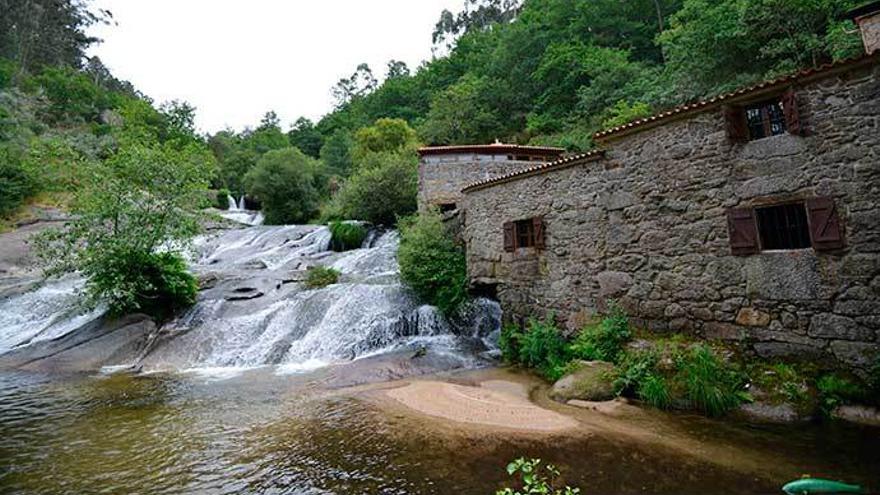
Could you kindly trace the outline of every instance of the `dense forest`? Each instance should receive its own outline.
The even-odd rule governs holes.
[[[202,160],[208,186],[221,193],[246,194],[263,204],[268,220],[274,223],[357,218],[387,224],[415,209],[415,149],[420,145],[507,142],[559,145],[571,150],[589,149],[593,132],[671,106],[793,70],[859,54],[860,46],[852,25],[841,17],[858,0],[465,0],[462,11],[441,13],[433,34],[435,56],[413,70],[393,59],[379,76],[363,63],[331,89],[336,107],[317,122],[302,118],[287,126],[271,111],[253,128],[199,136],[193,125],[194,108],[184,102],[156,104],[127,82],[116,79],[96,57],[86,57],[88,46],[99,41],[86,35],[90,24],[112,22],[112,13],[93,9],[86,0],[0,0],[0,193],[0,215],[9,217],[29,197],[52,203],[65,203],[84,179],[76,174],[88,164],[109,161],[131,143],[184,155],[179,160]]]

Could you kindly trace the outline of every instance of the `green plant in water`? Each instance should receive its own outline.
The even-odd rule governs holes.
[[[341,252],[354,249],[357,249],[361,247],[368,234],[367,230],[361,223],[350,222],[334,221],[329,224],[329,229],[331,233],[331,249],[337,252]]]
[[[570,347],[571,354],[576,358],[590,361],[595,360],[617,362],[625,344],[632,338],[627,315],[619,305],[613,303],[609,314],[597,325],[584,328],[578,335]]]
[[[649,375],[654,374],[658,358],[656,353],[652,350],[639,350],[623,353],[616,368],[617,375],[614,381],[614,386],[618,394],[631,393],[637,392],[640,388],[641,383],[645,381]]]
[[[321,266],[317,266],[308,268],[305,284],[307,287],[312,289],[321,288],[337,283],[340,273],[339,271],[332,268]]]
[[[531,495],[535,494],[546,495],[574,495],[580,493],[580,489],[566,486],[557,489],[554,485],[560,474],[554,465],[541,465],[542,461],[538,459],[519,458],[508,464],[507,469],[508,475],[518,477],[520,488],[506,488],[497,491],[495,495]]]
[[[747,394],[741,390],[741,377],[708,346],[701,344],[693,347],[688,353],[683,356],[678,364],[680,378],[684,384],[688,399],[693,406],[710,416],[719,416],[732,409],[748,399]]]

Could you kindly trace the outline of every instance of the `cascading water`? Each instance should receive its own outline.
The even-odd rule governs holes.
[[[228,369],[277,365],[280,371],[297,371],[403,349],[420,349],[456,362],[458,366],[471,366],[480,361],[480,355],[493,350],[500,323],[500,309],[495,302],[478,299],[454,318],[445,318],[433,307],[420,305],[399,280],[396,257],[398,237],[395,231],[369,236],[362,248],[342,253],[329,252],[331,234],[325,226],[259,226],[225,231],[195,240],[191,264],[203,284],[197,304],[177,319],[163,326],[137,353],[117,354],[104,366],[138,366],[145,370]],[[73,278],[51,282],[41,289],[0,302],[0,353],[15,348],[17,353],[44,340],[59,339],[100,318],[100,311],[78,314],[75,293],[83,281]],[[304,282],[308,268],[319,265],[332,267],[341,273],[338,283],[319,289],[306,289]]]
[[[233,196],[229,195],[227,195],[228,205],[228,210],[231,211],[235,211],[239,209]]]
[[[264,220],[263,214],[258,211],[246,210],[245,196],[241,196],[238,204],[232,195],[227,195],[228,209],[220,212],[220,216],[238,223],[254,226],[262,224]]]

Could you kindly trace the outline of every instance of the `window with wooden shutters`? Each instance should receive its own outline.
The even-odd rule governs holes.
[[[745,106],[745,115],[748,128],[748,136],[750,140],[755,140],[782,134],[786,132],[786,118],[781,98],[776,98],[751,105]]]
[[[800,118],[796,94],[791,88],[782,95],[782,104],[785,121],[785,125],[789,133],[795,135],[803,135],[804,131]]]
[[[805,249],[811,246],[806,210],[802,202],[797,203],[782,204],[756,208],[756,214],[761,250],[767,250]]]
[[[504,243],[505,251],[510,252],[520,248],[527,248],[531,247],[541,249],[545,247],[545,232],[544,228],[543,217],[536,217],[503,224],[504,225]]]
[[[504,251],[511,252],[515,250],[516,246],[515,226],[513,222],[508,222],[503,225],[503,229]]]
[[[844,232],[834,199],[827,197],[818,197],[807,200],[806,205],[807,214],[809,218],[809,227],[813,248],[818,251],[836,250],[844,247]]]
[[[742,107],[730,105],[726,105],[723,109],[724,116],[727,128],[728,137],[733,141],[747,141],[749,138],[749,133]]]
[[[758,253],[760,249],[758,239],[758,234],[754,211],[752,208],[738,208],[728,210],[727,216],[730,241],[732,254],[740,256]]]

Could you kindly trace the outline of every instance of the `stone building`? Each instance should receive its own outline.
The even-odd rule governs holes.
[[[639,324],[658,331],[683,332],[737,343],[763,357],[788,356],[831,358],[856,367],[865,367],[880,345],[880,53],[801,72],[694,104],[687,105],[594,135],[598,150],[478,181],[464,188],[465,230],[469,276],[475,289],[496,293],[509,320],[552,312],[572,332],[616,299]]]
[[[444,212],[455,210],[462,197],[462,188],[473,182],[524,169],[559,158],[564,150],[559,148],[524,146],[496,143],[488,145],[429,147],[419,149],[420,160],[419,169],[419,206],[421,210],[434,205]]]

